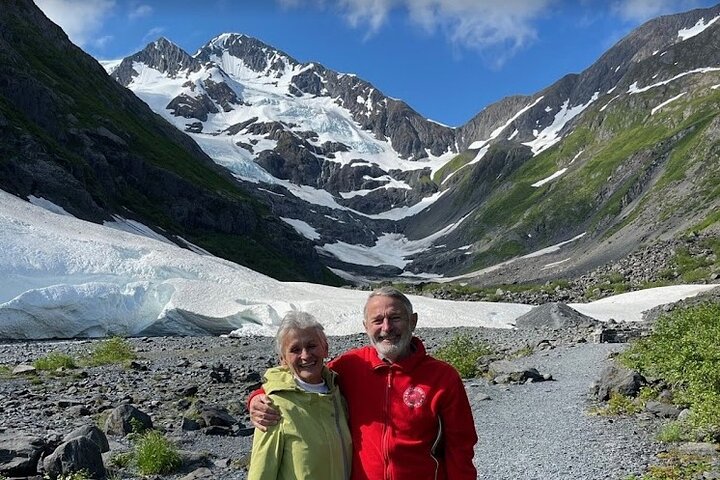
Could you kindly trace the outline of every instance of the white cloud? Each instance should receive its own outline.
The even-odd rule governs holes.
[[[142,42],[145,43],[156,40],[165,30],[165,28],[163,27],[152,27],[143,37]]]
[[[83,47],[94,41],[94,37],[99,31],[103,23],[115,5],[115,0],[34,0],[38,7],[54,22],[60,26],[74,43]]]
[[[132,20],[143,17],[149,16],[153,12],[153,8],[149,5],[143,4],[137,6],[131,10],[128,14],[128,18]]]
[[[611,5],[611,12],[626,21],[640,23],[655,17],[665,14],[688,10],[698,6],[698,2],[686,0],[615,0]]]
[[[330,7],[334,5],[351,25],[356,28],[367,28],[367,36],[375,35],[387,22],[392,11],[400,11],[408,16],[411,22],[429,33],[441,32],[454,46],[482,51],[493,50],[493,63],[500,63],[534,40],[537,35],[533,22],[548,11],[548,7],[560,0],[504,0],[500,2],[493,0],[338,0],[334,3],[327,0],[276,0],[286,8],[300,8],[304,5]]]

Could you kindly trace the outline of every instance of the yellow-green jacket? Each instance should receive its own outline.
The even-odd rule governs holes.
[[[339,391],[335,380],[336,374],[324,366],[322,375],[330,391],[326,394],[309,393],[298,387],[292,374],[286,366],[267,369],[265,376],[264,390],[281,412],[282,420],[278,425],[269,427],[266,433],[255,429],[248,480],[347,480],[350,476],[352,453],[352,443],[347,421],[347,410],[345,402]]]

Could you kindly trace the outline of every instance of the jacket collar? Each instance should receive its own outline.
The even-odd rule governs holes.
[[[291,371],[285,365],[268,369],[265,373],[263,386],[265,393],[269,394],[279,391],[285,391],[292,390],[303,391],[297,384]],[[335,388],[337,374],[324,365],[322,372],[322,377],[331,392]]]
[[[380,357],[375,347],[371,345],[367,347],[370,351],[368,359],[371,363],[372,368],[376,369],[394,367],[407,371],[412,371],[427,355],[424,345],[420,339],[413,336],[410,346],[411,354],[395,362],[390,362]]]

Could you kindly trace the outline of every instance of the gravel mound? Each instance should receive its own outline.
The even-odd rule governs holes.
[[[577,327],[589,327],[599,325],[599,321],[593,318],[583,314],[563,303],[557,302],[552,302],[535,307],[527,313],[517,318],[515,324],[519,328],[546,328],[557,329]]]

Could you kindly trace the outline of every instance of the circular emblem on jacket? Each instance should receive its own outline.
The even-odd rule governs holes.
[[[410,386],[404,391],[403,398],[404,402],[408,407],[413,408],[420,407],[424,402],[426,398],[426,394],[420,387],[416,386]]]

